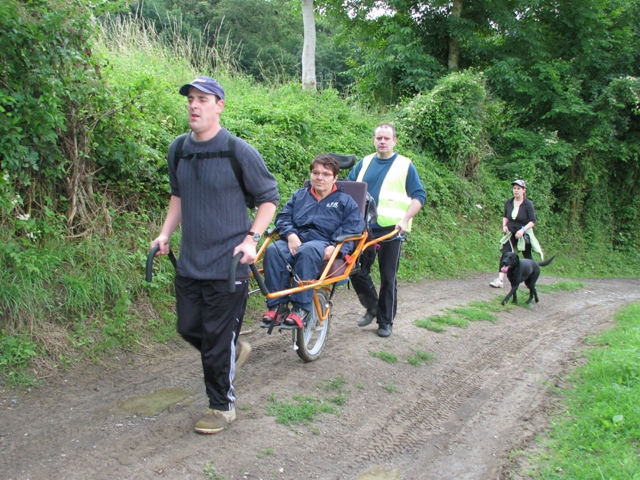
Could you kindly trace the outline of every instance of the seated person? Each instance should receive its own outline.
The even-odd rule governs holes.
[[[343,234],[358,236],[364,231],[365,225],[357,204],[352,197],[337,188],[336,182],[340,166],[333,157],[327,154],[322,154],[313,159],[310,166],[310,186],[299,189],[292,196],[277,216],[275,223],[280,239],[267,247],[263,261],[265,284],[271,293],[291,288],[290,274],[287,268],[287,263],[293,267],[294,278],[301,280],[315,280],[320,277],[322,261],[329,259],[335,250],[337,243],[336,239]],[[294,328],[302,328],[305,317],[312,308],[313,290],[309,289],[286,297],[267,299],[268,312],[264,314],[260,327],[268,327],[273,322]],[[349,242],[340,249],[343,255],[352,252],[355,242]],[[293,307],[289,311],[289,301]]]

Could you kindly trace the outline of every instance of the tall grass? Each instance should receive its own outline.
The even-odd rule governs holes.
[[[98,43],[109,58],[129,59],[134,70],[139,70],[141,66],[153,69],[158,66],[171,67],[171,69],[156,71],[167,81],[176,80],[179,84],[185,77],[185,72],[201,74],[201,72],[223,72],[229,75],[239,74],[239,70],[235,51],[226,40],[215,34],[214,46],[207,45],[202,39],[209,37],[206,30],[198,40],[182,35],[182,25],[178,17],[169,17],[167,24],[169,28],[161,34],[157,32],[154,23],[143,18],[126,15],[107,15],[102,20],[102,28]],[[137,63],[142,59],[144,63]]]
[[[175,328],[171,305],[171,275],[167,274],[170,265],[155,265],[159,272],[152,286],[144,283],[145,252],[148,248],[149,232],[141,225],[134,229],[120,230],[120,234],[101,237],[96,236],[69,241],[62,238],[46,239],[36,246],[0,236],[0,281],[4,285],[0,292],[0,309],[3,327],[0,333],[0,344],[11,344],[12,339],[21,339],[22,344],[34,344],[33,364],[36,370],[44,372],[60,363],[71,363],[82,356],[97,359],[114,348],[131,348],[142,341],[165,340]],[[9,354],[3,350],[0,356],[0,373],[9,379],[25,366],[22,357]],[[123,223],[121,216],[116,223],[118,227]]]

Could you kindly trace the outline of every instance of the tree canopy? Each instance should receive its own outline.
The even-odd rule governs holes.
[[[568,232],[576,238],[603,238],[617,248],[631,248],[639,238],[635,226],[640,220],[640,117],[639,113],[640,15],[633,0],[466,0],[417,2],[413,0],[320,0],[316,5],[318,39],[316,61],[320,90],[334,84],[349,99],[374,108],[398,106],[397,112],[385,115],[412,131],[412,144],[472,182],[483,167],[504,181],[518,175],[536,183],[554,215],[556,232]],[[130,195],[147,190],[131,172],[148,169],[148,159],[156,159],[168,133],[112,87],[105,88],[100,69],[106,68],[92,52],[92,41],[100,25],[92,21],[99,12],[86,3],[61,0],[10,1],[0,7],[2,78],[0,93],[1,166],[30,205],[51,204],[61,193],[69,204],[66,214],[69,223],[102,210],[92,194],[97,181],[115,182]],[[302,24],[300,1],[279,0],[215,0],[193,1],[147,0],[131,7],[134,17],[152,20],[159,35],[170,45],[176,34],[187,33],[224,53],[197,65],[214,72],[219,58],[231,58],[239,70],[271,85],[301,76]],[[46,196],[34,203],[34,182],[48,184]],[[198,63],[187,53],[184,61]],[[124,131],[135,132],[124,140]]]
[[[300,78],[303,47],[303,26],[300,0],[216,0],[175,2],[171,0],[145,0],[131,4],[130,10],[133,14],[153,22],[159,32],[163,32],[168,40],[172,37],[176,28],[184,34],[218,48],[225,48],[232,52],[240,72],[268,83]],[[339,28],[320,19],[317,23],[317,34],[316,67],[320,86],[344,88],[348,79],[345,48],[332,40]]]
[[[627,243],[631,234],[618,220],[627,219],[638,206],[637,187],[640,183],[638,88],[640,68],[640,14],[634,0],[466,0],[421,2],[410,0],[326,0],[322,3],[329,17],[342,24],[358,47],[362,60],[354,65],[355,92],[374,103],[394,104],[421,94],[428,95],[441,80],[455,71],[481,72],[488,95],[505,106],[500,121],[487,124],[486,131],[493,131],[490,146],[493,154],[485,159],[499,175],[512,178],[516,175],[542,180],[554,201],[553,208],[568,220],[565,229],[592,236],[605,232],[614,244]],[[440,132],[421,131],[421,135],[435,139]],[[477,137],[479,143],[487,137]]]

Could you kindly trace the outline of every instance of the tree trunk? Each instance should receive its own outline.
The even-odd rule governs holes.
[[[316,47],[316,35],[313,0],[302,0],[302,11],[304,34],[304,38],[302,58],[302,88],[306,90],[317,90],[316,80],[315,55]]]
[[[448,69],[451,71],[457,71],[459,68],[460,49],[457,35],[451,34],[449,38],[449,42]],[[461,16],[463,0],[454,0],[451,13],[453,18],[452,20],[452,24],[457,26],[458,20]]]

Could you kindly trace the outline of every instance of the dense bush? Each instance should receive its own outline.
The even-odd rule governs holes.
[[[87,4],[61,0],[30,2],[11,0],[0,6],[0,62],[3,68],[0,89],[0,110],[5,114],[0,117],[0,163],[6,188],[2,192],[0,221],[17,233],[25,230],[15,223],[15,218],[29,218],[35,223],[45,219],[49,229],[66,230],[74,234],[84,234],[97,228],[111,229],[111,216],[108,205],[136,209],[131,200],[144,202],[146,194],[154,192],[153,179],[148,173],[150,157],[157,153],[158,139],[164,143],[168,137],[163,122],[149,121],[137,102],[135,82],[123,93],[117,83],[111,84],[104,78],[110,67],[94,50],[98,29]],[[38,232],[48,233],[42,227],[30,232],[30,238],[38,240]],[[145,84],[154,78],[138,79]]]
[[[19,215],[28,216],[35,204],[62,211],[74,202],[78,186],[74,181],[88,148],[91,123],[93,119],[92,96],[100,95],[97,70],[98,66],[91,56],[91,44],[94,25],[88,10],[76,7],[63,1],[25,3],[12,0],[0,5],[0,64],[2,81],[0,87],[0,163],[5,180],[0,221],[6,223],[7,216],[15,210]]]
[[[497,102],[491,102],[487,93],[482,76],[469,73],[455,73],[443,78],[427,93],[419,94],[407,101],[398,114],[398,124],[406,131],[409,138],[416,147],[429,153],[446,165],[454,172],[466,178],[472,177],[476,172],[480,163],[492,154],[490,143],[490,134],[503,111]]]

